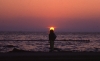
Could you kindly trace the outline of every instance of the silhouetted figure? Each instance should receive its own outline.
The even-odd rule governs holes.
[[[50,51],[51,53],[54,49],[54,41],[56,38],[56,36],[53,30],[50,30],[49,38],[50,46]]]

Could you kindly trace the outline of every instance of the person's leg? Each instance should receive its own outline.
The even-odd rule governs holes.
[[[54,41],[50,41],[50,51],[53,51],[54,49]]]

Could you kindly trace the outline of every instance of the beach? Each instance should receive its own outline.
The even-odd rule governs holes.
[[[12,52],[8,53],[0,53],[0,61],[68,61],[66,60],[70,61],[74,60],[74,61],[78,60],[76,61],[84,61],[89,60],[87,61],[95,60],[93,61],[98,60],[100,60],[100,52]]]

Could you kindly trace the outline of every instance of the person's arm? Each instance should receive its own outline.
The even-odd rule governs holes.
[[[54,40],[55,40],[57,36],[54,34],[53,38],[54,36]]]

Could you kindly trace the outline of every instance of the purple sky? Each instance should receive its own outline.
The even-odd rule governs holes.
[[[72,32],[100,32],[100,0],[0,0],[0,31],[48,31],[51,26],[55,27],[55,31],[59,31]]]

